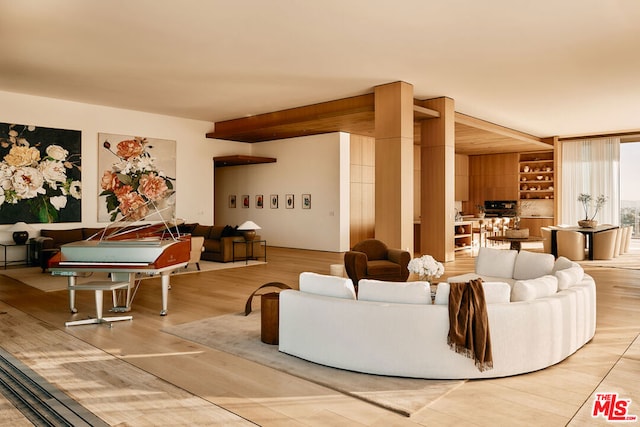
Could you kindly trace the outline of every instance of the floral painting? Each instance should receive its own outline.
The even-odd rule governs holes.
[[[48,128],[17,124],[0,123],[0,224],[12,224],[19,221],[31,223],[81,222],[81,131]]]
[[[101,133],[98,135],[100,144],[99,159],[99,169],[101,173],[98,218],[100,222],[115,221],[125,218],[132,221],[143,219],[157,220],[161,217],[154,217],[153,206],[159,206],[164,209],[163,203],[167,202],[175,190],[175,155],[176,145],[175,141],[141,137]]]

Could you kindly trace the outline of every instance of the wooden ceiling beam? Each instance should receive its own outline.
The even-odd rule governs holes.
[[[489,122],[457,112],[455,114],[455,119],[456,123],[466,125],[481,130],[489,132],[509,138],[540,146],[541,147],[551,148],[548,143],[543,142],[541,138],[512,129]]]
[[[273,134],[270,129],[279,130],[275,134],[280,137],[280,132],[288,127],[300,129],[300,123],[307,123],[309,129],[302,134],[324,133],[343,130],[334,128],[336,123],[343,123],[342,117],[367,113],[373,117],[374,107],[374,94],[367,94],[358,96],[331,101],[243,118],[234,119],[215,123],[214,131],[205,135],[209,138],[239,140],[238,135],[246,135],[242,138],[251,138],[252,134],[259,134],[268,135],[268,139]],[[255,142],[254,138],[247,142]]]

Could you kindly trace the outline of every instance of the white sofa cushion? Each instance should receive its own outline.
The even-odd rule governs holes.
[[[553,271],[551,272],[555,274],[558,271],[569,268],[574,267],[580,267],[580,264],[577,263],[563,256],[559,256],[561,257],[558,257],[554,264]]]
[[[534,279],[524,280],[519,280],[515,282],[512,290],[511,297],[511,302],[526,301],[530,301],[555,294],[558,289],[558,279],[552,275],[546,275]]]
[[[555,272],[555,275],[558,281],[558,289],[563,290],[567,289],[582,281],[584,275],[584,271],[582,267],[578,265],[573,267],[562,269]]]
[[[484,247],[480,247],[475,263],[475,273],[480,274],[478,275],[506,278],[512,278],[513,275],[516,257],[519,253],[515,250],[504,250]]]
[[[309,272],[302,272],[299,277],[299,290],[302,292],[347,299],[356,299],[356,295],[352,279],[320,274]]]
[[[371,301],[395,303],[416,304],[432,304],[429,282],[420,281],[408,282],[393,282],[365,279],[361,279],[358,283],[358,300],[365,301]]]
[[[482,282],[486,305],[487,304],[508,303],[510,302],[511,287],[506,282]],[[434,304],[444,305],[448,305],[450,288],[450,282],[440,282],[437,287]]]
[[[532,279],[551,274],[554,266],[555,257],[551,254],[543,253],[537,253],[521,250],[517,255],[513,272],[513,278],[517,280],[525,280]]]

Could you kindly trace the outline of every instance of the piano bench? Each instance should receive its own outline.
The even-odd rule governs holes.
[[[127,288],[130,282],[97,281],[85,283],[68,286],[68,290],[71,292],[75,292],[77,290],[92,290],[95,292],[96,314],[96,318],[65,322],[65,326],[71,326],[87,324],[94,324],[118,321],[127,320],[132,320],[132,316],[103,317],[103,291],[113,291],[112,297],[114,308],[116,304],[115,290]]]

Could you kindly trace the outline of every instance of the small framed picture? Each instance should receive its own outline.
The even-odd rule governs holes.
[[[278,196],[277,194],[273,194],[271,195],[270,196],[270,208],[273,209],[278,209]]]
[[[285,208],[288,209],[293,209],[294,207],[294,195],[292,194],[286,194],[285,199]]]
[[[262,209],[263,207],[263,195],[261,194],[255,196],[255,207],[258,209]]]
[[[228,202],[229,209],[230,208],[236,208],[236,195],[229,195]]]
[[[302,194],[302,209],[310,209],[311,207],[311,195],[309,194]]]
[[[242,208],[249,208],[249,195],[243,195],[242,198]]]

